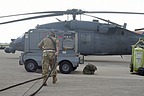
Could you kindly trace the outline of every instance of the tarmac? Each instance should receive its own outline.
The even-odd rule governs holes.
[[[131,56],[129,55],[123,56],[123,58],[120,58],[122,57],[117,55],[115,56],[86,56],[85,58],[85,62],[84,64],[80,64],[78,68],[70,74],[63,74],[58,71],[58,80],[56,84],[52,84],[52,78],[49,78],[47,82],[48,82],[48,86],[44,86],[35,96],[144,96],[143,91],[144,93],[144,76],[142,76],[135,74],[130,74],[129,69],[130,60]],[[17,52],[14,54],[10,54],[6,53],[2,50],[0,50],[0,89],[6,88],[6,87],[32,79],[39,77],[41,77],[41,69],[36,72],[27,72],[24,67],[23,65],[19,65],[19,57],[21,52]],[[37,81],[32,82],[19,86],[0,92],[0,96],[28,96],[38,89],[41,85],[43,80],[39,80]],[[88,63],[94,64],[97,68],[97,70],[94,75],[85,75],[82,73],[83,69]]]

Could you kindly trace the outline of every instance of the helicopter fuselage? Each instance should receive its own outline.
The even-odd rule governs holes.
[[[45,24],[37,26],[36,29],[45,29],[58,30],[67,31],[65,30],[74,31],[78,33],[78,42],[77,40],[78,46],[78,52],[83,55],[130,55],[131,53],[131,45],[134,45],[139,39],[139,38],[143,36],[143,35],[138,34],[128,30],[124,28],[122,28],[113,24],[100,23],[97,21],[89,22],[91,21],[82,21],[73,20],[69,21],[59,22]],[[24,48],[23,42],[24,42],[23,38],[18,38],[11,42],[10,47],[8,48],[13,48],[14,50],[23,51],[23,46]],[[9,51],[5,50],[5,52],[10,53],[11,53],[10,49]],[[20,46],[18,48],[18,45],[22,45]]]

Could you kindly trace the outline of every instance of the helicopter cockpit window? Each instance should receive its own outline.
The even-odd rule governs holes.
[[[121,35],[124,35],[124,33],[125,32],[121,31]]]
[[[70,35],[65,35],[63,41],[63,48],[66,49],[73,49],[74,47],[74,41],[72,36]]]
[[[91,35],[87,34],[82,34],[81,37],[81,44],[89,45],[91,41]]]
[[[120,30],[115,33],[120,36],[121,34],[122,36],[125,35],[125,32]]]

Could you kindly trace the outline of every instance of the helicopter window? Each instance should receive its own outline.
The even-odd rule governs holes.
[[[118,35],[125,35],[125,32],[121,30],[119,30],[115,33]]]
[[[63,48],[69,49],[73,49],[74,47],[74,41],[71,35],[66,35],[68,36],[64,36],[63,43]]]
[[[121,31],[121,35],[124,35],[124,31]]]
[[[90,44],[91,40],[91,35],[87,34],[83,34],[82,36],[81,34],[81,44]]]
[[[33,31],[30,31],[31,34]]]

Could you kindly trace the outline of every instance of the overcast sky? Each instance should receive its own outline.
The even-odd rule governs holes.
[[[139,12],[143,12],[144,14],[144,7],[143,9],[144,0],[0,0],[0,16],[2,16],[14,14],[26,13],[30,12],[49,11],[64,11],[68,9],[73,9],[73,8],[77,9],[81,9],[87,11],[120,11]],[[9,43],[12,38],[16,38],[22,34],[30,29],[35,28],[36,25],[39,24],[43,24],[52,22],[56,22],[58,21],[54,18],[57,18],[61,20],[65,20],[67,19],[66,16],[59,16],[55,17],[50,17],[41,19],[37,19],[25,21],[14,23],[2,25],[0,25],[0,34],[1,32],[0,39],[0,43]],[[122,25],[122,24],[127,23],[127,29],[132,30],[132,31],[137,28],[143,28],[144,26],[143,21],[144,23],[144,15],[133,15],[107,14],[89,14],[92,15],[109,20]],[[25,16],[19,16],[21,17],[5,18],[0,18],[0,22],[17,19],[19,18],[23,18]],[[83,17],[82,15],[82,19],[83,19],[86,21],[90,21],[94,18],[88,17]]]

